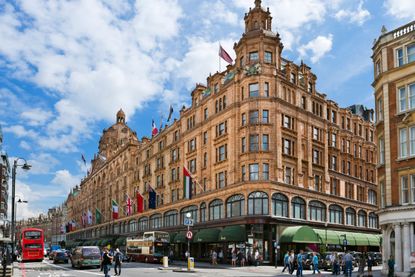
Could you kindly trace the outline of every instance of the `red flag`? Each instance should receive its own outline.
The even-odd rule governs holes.
[[[137,198],[137,213],[142,213],[144,210],[144,205],[143,201],[144,199],[140,192],[137,192],[136,196]]]
[[[128,216],[132,214],[131,211],[131,206],[132,206],[130,197],[127,195],[126,206],[126,215]]]
[[[233,60],[227,52],[223,49],[221,45],[220,44],[219,52],[219,56],[227,62],[231,64],[232,64]]]
[[[152,122],[152,136],[156,136],[158,134],[158,130],[155,124],[154,119]]]

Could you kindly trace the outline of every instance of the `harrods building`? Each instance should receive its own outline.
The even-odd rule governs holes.
[[[187,244],[183,222],[186,213],[190,212],[195,223],[192,228],[191,255],[199,259],[206,258],[210,250],[220,248],[226,251],[232,247],[259,250],[265,262],[274,262],[275,247],[282,249],[342,249],[345,240],[349,249],[362,250],[378,250],[380,243],[378,232],[376,171],[377,153],[372,111],[358,105],[343,109],[316,89],[316,77],[305,63],[297,65],[281,56],[283,45],[278,34],[272,31],[272,18],[269,11],[261,8],[261,1],[255,0],[255,6],[245,16],[245,30],[239,42],[233,44],[237,60],[224,71],[208,76],[206,85],[198,84],[191,93],[191,106],[180,109],[180,117],[153,137],[138,139],[137,134],[126,125],[124,113],[120,110],[116,116],[116,123],[103,132],[90,172],[67,198],[68,218],[77,221],[76,229],[67,235],[69,244],[124,244],[126,237],[138,236],[148,230],[168,231],[171,235],[170,240],[176,256],[183,257]],[[194,182],[192,199],[183,199],[183,165],[191,172]],[[79,223],[83,213],[89,210],[95,215],[96,208],[102,212],[102,223],[83,226]],[[148,184],[157,192],[156,209],[148,209]],[[111,198],[120,204],[120,219],[111,219]],[[133,214],[126,216],[123,211],[127,194],[133,199]],[[137,214],[137,203],[134,199],[138,190],[144,197],[144,212]]]

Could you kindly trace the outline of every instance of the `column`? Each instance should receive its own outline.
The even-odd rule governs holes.
[[[397,272],[402,272],[402,246],[401,248],[402,242],[401,229],[400,224],[396,224],[394,225],[395,237],[395,267]]]
[[[386,275],[388,272],[388,267],[387,262],[391,254],[390,251],[390,237],[387,230],[388,229],[388,225],[383,225],[382,232],[382,273]]]
[[[403,245],[403,271],[406,272],[410,272],[410,261],[411,247],[410,243],[411,241],[410,236],[410,232],[409,223],[407,222],[406,221],[403,225],[403,235],[402,239]]]
[[[414,227],[415,223],[413,222],[411,223],[410,224],[410,236],[411,248],[411,252],[414,251],[415,251],[415,242]]]

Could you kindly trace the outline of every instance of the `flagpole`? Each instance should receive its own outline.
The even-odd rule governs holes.
[[[218,53],[219,65],[219,72],[221,72],[221,58],[219,54]],[[220,41],[219,44],[219,52],[220,54],[220,49],[221,45],[220,47]]]

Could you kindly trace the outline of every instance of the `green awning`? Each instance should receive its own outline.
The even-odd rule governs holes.
[[[354,236],[355,240],[357,246],[365,246],[369,245],[368,236],[368,234],[360,233],[350,233]]]
[[[318,236],[320,240],[321,244],[340,245],[342,244],[342,242],[340,238],[336,232],[331,230],[317,229],[313,229],[314,231]]]
[[[125,246],[126,244],[126,238],[124,237],[120,237],[115,241],[114,245],[117,246]]]
[[[236,242],[244,242],[247,240],[245,226],[237,225],[233,225],[235,226],[228,226],[226,227],[220,232],[219,237],[219,241]]]
[[[174,238],[174,243],[187,243],[187,241],[186,234],[184,232],[180,232],[176,234]]]
[[[178,234],[175,232],[171,232],[173,233],[169,233],[170,242],[169,240],[170,243],[174,243],[175,236]]]
[[[292,227],[287,227],[282,233],[280,237],[280,243],[320,243],[319,237],[317,235],[312,228],[311,228],[307,226],[294,226]]]
[[[218,242],[219,240],[219,236],[220,230],[218,229],[214,229],[214,228],[212,229],[203,229],[198,232],[194,237],[194,242]]]
[[[368,241],[370,246],[379,246],[381,245],[380,241],[381,237],[380,235],[368,234],[367,235]]]

